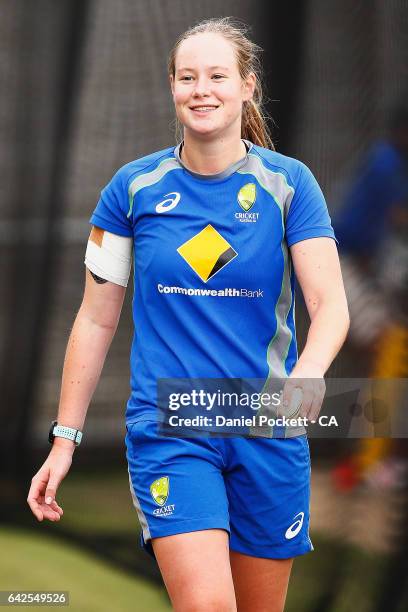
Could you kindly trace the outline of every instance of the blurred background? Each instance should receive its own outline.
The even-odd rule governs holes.
[[[48,454],[47,430],[57,411],[61,371],[67,338],[81,300],[84,280],[83,261],[89,229],[88,220],[102,189],[119,167],[131,160],[175,144],[173,111],[166,73],[167,54],[179,34],[202,18],[232,15],[250,25],[253,39],[263,48],[266,111],[273,119],[273,137],[279,152],[301,159],[312,169],[325,194],[337,236],[352,319],[349,340],[329,371],[328,377],[406,378],[408,369],[407,294],[408,244],[408,96],[408,2],[403,0],[289,0],[284,3],[273,0],[58,0],[2,2],[0,25],[0,286],[0,420],[0,590],[69,590],[73,610],[170,610],[155,562],[139,549],[139,527],[129,492],[124,443],[124,414],[129,388],[129,354],[132,332],[130,287],[118,330],[87,418],[84,444],[75,452],[73,466],[56,497],[66,513],[60,523],[38,524],[25,504],[30,481]],[[408,531],[407,440],[379,437],[369,440],[310,440],[312,459],[312,537],[316,552],[295,562],[286,608],[290,611],[407,611]],[[299,295],[297,317],[300,349],[309,323]]]

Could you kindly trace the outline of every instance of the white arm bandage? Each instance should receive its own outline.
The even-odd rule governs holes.
[[[133,238],[114,234],[94,226],[89,237],[84,262],[88,269],[96,275],[106,280],[125,287],[127,286],[131,268],[132,256]]]

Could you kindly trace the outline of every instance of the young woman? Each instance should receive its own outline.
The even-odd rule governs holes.
[[[87,249],[85,294],[67,346],[57,424],[52,426],[50,455],[33,479],[28,502],[37,519],[59,520],[63,513],[54,496],[69,468],[76,443],[120,315],[134,246],[134,311],[135,331],[131,356],[131,391],[126,414],[126,441],[131,493],[143,529],[141,542],[156,558],[175,610],[255,611],[283,609],[293,558],[313,549],[308,535],[310,462],[306,435],[275,431],[268,437],[168,437],[158,431],[156,382],[162,378],[286,378],[285,397],[290,401],[295,379],[303,394],[300,414],[313,419],[318,415],[324,391],[323,376],[343,343],[348,329],[348,313],[334,237],[323,195],[306,165],[275,152],[262,119],[258,48],[232,20],[226,18],[203,21],[180,37],[169,57],[169,77],[177,117],[183,129],[182,143],[123,166],[104,190],[91,220],[93,227]],[[311,319],[306,346],[298,359],[294,323],[294,271],[300,284]]]

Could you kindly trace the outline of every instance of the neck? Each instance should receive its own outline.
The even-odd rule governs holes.
[[[184,130],[184,139],[181,153],[182,161],[188,169],[199,174],[208,175],[221,173],[232,164],[246,156],[246,148],[244,142],[238,137],[230,138],[223,136],[210,140],[196,139],[188,130]]]

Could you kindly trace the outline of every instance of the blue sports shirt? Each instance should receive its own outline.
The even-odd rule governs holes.
[[[323,194],[310,170],[299,161],[245,141],[247,151],[245,157],[219,174],[206,176],[189,171],[180,159],[180,144],[131,162],[121,167],[104,190],[89,223],[110,232],[134,238],[134,282],[133,315],[135,327],[131,353],[131,391],[126,410],[126,423],[156,416],[157,391],[156,386],[158,378],[284,378],[289,375],[297,360],[294,312],[294,276],[289,249],[296,242],[317,237],[335,237]]]

